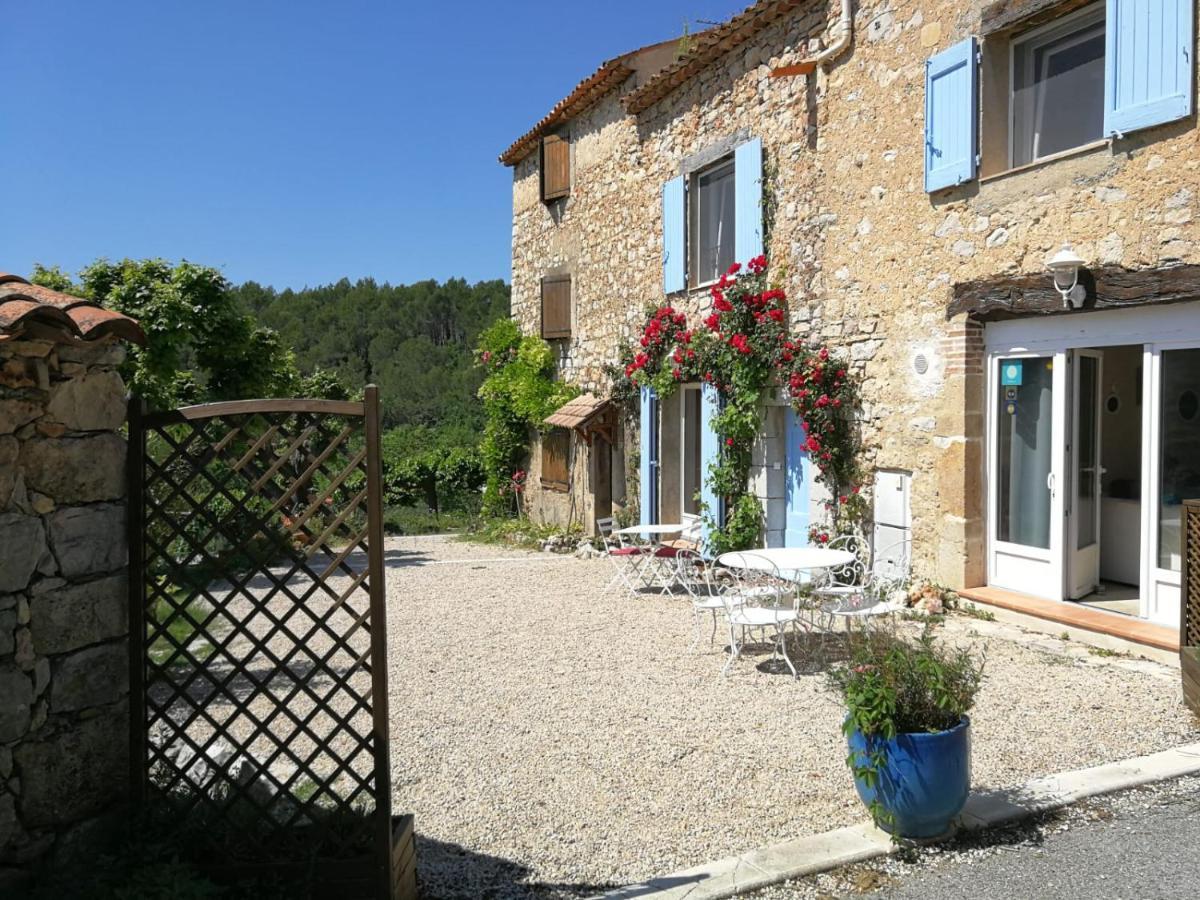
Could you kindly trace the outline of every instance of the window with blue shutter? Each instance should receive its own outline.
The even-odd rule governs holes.
[[[662,190],[663,261],[663,283],[664,293],[669,294],[685,290],[686,285],[686,248],[685,217],[686,210],[685,189],[685,179],[681,176],[664,183]]]
[[[960,184],[975,178],[977,167],[978,76],[976,40],[972,36],[927,60],[926,83],[925,188],[929,192]]]
[[[1118,135],[1187,117],[1191,114],[1194,70],[1194,0],[1107,0],[1105,103],[1104,129],[1106,135]]]
[[[711,528],[708,523],[709,518],[722,523],[724,518],[723,499],[718,496],[713,486],[710,469],[719,461],[720,439],[715,427],[715,419],[720,410],[720,395],[714,386],[708,383],[701,385],[700,459],[700,474],[701,482],[700,499],[703,509],[702,552],[709,554]]]
[[[735,260],[743,264],[763,253],[762,167],[763,148],[761,139],[756,138],[739,145],[735,150],[735,167],[734,171],[735,185]]]
[[[640,461],[639,474],[640,496],[640,524],[656,524],[658,520],[658,400],[654,390],[643,386],[640,396]]]

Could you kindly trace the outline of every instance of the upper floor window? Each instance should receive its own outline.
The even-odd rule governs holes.
[[[735,168],[733,159],[728,159],[693,175],[690,193],[690,263],[691,283],[693,287],[717,281],[735,260]]]
[[[551,133],[543,138],[541,144],[541,195],[544,202],[566,197],[570,194],[571,184],[570,145],[568,137]]]
[[[1105,7],[1099,3],[1019,37],[1012,42],[1011,165],[1019,166],[1102,139],[1104,135]]]

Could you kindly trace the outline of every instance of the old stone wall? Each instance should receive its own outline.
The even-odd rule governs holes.
[[[119,343],[67,344],[37,340],[0,340],[0,895],[39,861],[69,862],[87,851],[106,830],[107,818],[126,794],[128,781],[128,682],[124,440],[118,432],[125,419],[124,385],[116,369],[125,354]]]
[[[740,132],[763,138],[766,161],[764,178],[775,216],[768,249],[774,271],[788,289],[794,326],[810,339],[840,349],[851,358],[864,387],[863,427],[871,465],[910,471],[916,571],[955,586],[981,583],[983,391],[979,336],[944,315],[953,284],[983,277],[1044,271],[1044,260],[1067,239],[1087,261],[1138,267],[1200,260],[1197,212],[1200,154],[1193,119],[1090,146],[1063,158],[1008,172],[986,157],[987,178],[930,196],[923,190],[924,64],[931,55],[980,30],[983,2],[865,0],[856,7],[854,45],[827,70],[809,77],[769,78],[771,68],[796,62],[828,36],[841,4],[813,1],[716,62],[636,118],[625,114],[616,91],[570,124],[575,176],[570,199],[555,209],[538,202],[536,154],[514,167],[513,310],[525,329],[538,328],[539,280],[551,266],[572,272],[576,329],[564,353],[563,375],[589,390],[606,391],[603,366],[616,358],[618,342],[631,337],[647,302],[661,302],[661,185],[679,173],[682,160]],[[706,309],[704,293],[671,301],[697,319]],[[983,150],[997,143],[985,106]],[[984,43],[993,63],[997,45]]]

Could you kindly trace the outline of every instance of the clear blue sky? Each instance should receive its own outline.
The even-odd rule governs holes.
[[[98,256],[184,258],[220,267],[231,280],[297,287],[368,275],[395,283],[431,278],[509,279],[512,172],[497,162],[497,155],[605,58],[682,33],[683,21],[724,20],[750,0],[526,0],[422,3],[345,0],[118,0],[0,0],[5,53],[0,95],[0,175],[5,212],[0,218],[0,270],[27,274],[35,261],[75,271]]]

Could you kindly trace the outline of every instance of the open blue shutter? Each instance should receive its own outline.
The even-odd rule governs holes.
[[[640,398],[640,524],[656,524],[658,519],[658,432],[657,398],[652,388],[642,387]]]
[[[735,150],[735,260],[745,265],[749,260],[763,253],[762,169],[763,149],[761,139],[756,138],[739,145]]]
[[[712,384],[703,384],[701,388],[700,457],[701,486],[700,498],[705,518],[702,535],[702,550],[707,555],[709,551],[711,530],[706,519],[710,517],[718,522],[723,520],[723,500],[715,493],[709,469],[718,462],[720,450],[720,439],[714,425],[714,419],[720,411],[719,393]]]
[[[1119,135],[1189,116],[1192,110],[1193,52],[1193,10],[1195,0],[1107,0],[1105,99],[1104,131],[1106,135]]]
[[[685,179],[681,176],[665,183],[662,188],[663,258],[663,277],[664,293],[669,294],[685,290],[686,283],[685,258]]]
[[[976,62],[976,39],[971,37],[930,58],[926,64],[925,191],[929,192],[960,184],[975,177],[977,169],[978,69]]]
[[[786,411],[786,429],[785,433],[787,477],[786,484],[786,516],[784,547],[808,547],[808,532],[810,516],[809,505],[809,486],[812,476],[812,464],[807,453],[803,448],[807,435],[803,420],[789,407]]]

